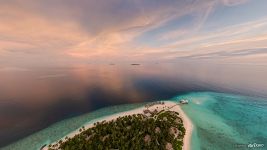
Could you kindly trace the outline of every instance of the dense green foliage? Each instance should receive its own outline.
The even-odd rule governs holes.
[[[49,146],[49,150],[56,150],[60,149],[65,150],[108,150],[112,149],[127,150],[153,150],[168,149],[181,150],[183,143],[183,138],[185,134],[185,129],[182,120],[177,112],[169,111],[160,111],[148,117],[148,116],[141,114],[120,117],[115,120],[107,122],[105,121],[96,123],[95,126],[86,130],[85,130],[83,126],[80,130],[80,134],[77,135],[72,138],[67,138],[64,142],[60,140],[57,144]],[[174,129],[175,132],[170,131]]]

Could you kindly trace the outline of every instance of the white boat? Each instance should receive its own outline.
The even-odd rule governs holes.
[[[179,101],[181,102],[179,103],[184,104],[188,104],[188,100],[184,99],[183,99]]]

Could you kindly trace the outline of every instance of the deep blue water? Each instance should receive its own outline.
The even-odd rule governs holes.
[[[39,135],[40,130],[42,134],[48,135],[50,134],[45,132],[56,124],[60,126],[60,122],[82,116],[96,111],[100,109],[123,104],[137,104],[152,101],[169,99],[178,95],[182,95],[191,92],[202,92],[206,91],[230,93],[238,95],[243,95],[255,97],[263,97],[267,98],[267,84],[266,80],[267,72],[267,66],[228,64],[221,64],[193,62],[182,62],[173,63],[145,63],[138,66],[133,66],[129,64],[117,64],[113,65],[105,64],[82,64],[70,66],[61,66],[29,68],[12,68],[0,67],[0,148],[22,140],[32,135]],[[228,111],[233,113],[224,117],[242,116],[244,114],[234,111],[240,109],[244,105],[253,105],[246,111],[248,112],[256,107],[260,110],[264,106],[253,102],[261,102],[265,99],[257,99],[250,103],[240,103],[234,99],[228,102],[230,98],[225,98],[221,97],[222,100],[213,96],[204,106],[212,107],[215,110],[207,109],[211,116],[223,120],[223,119],[216,114],[227,114]],[[95,118],[102,116],[94,115],[91,117],[82,119],[75,124],[71,123],[72,128],[64,129],[64,133],[73,130],[81,124]],[[199,109],[203,113],[207,110],[201,105],[191,105]],[[43,143],[46,138],[36,138],[37,143]],[[206,133],[205,129],[201,129],[197,133],[201,132]],[[232,124],[237,124],[238,121],[232,120]],[[220,105],[212,105],[218,102],[220,102]],[[230,122],[229,120],[225,125],[229,126]],[[106,113],[109,114],[114,112],[112,110]],[[242,102],[248,101],[243,98]],[[124,107],[125,111],[130,108]],[[260,135],[263,133],[255,133],[254,134]],[[226,108],[226,113],[222,112]],[[260,124],[266,124],[265,121]],[[205,93],[200,96],[204,97]],[[212,96],[205,95],[209,98]],[[232,126],[229,131],[233,130]],[[252,111],[250,114],[256,113]],[[236,129],[238,133],[240,129]],[[53,138],[59,137],[59,135]]]
[[[125,111],[140,107],[144,105],[144,103],[140,103],[138,104],[131,104],[115,106],[108,107],[97,110],[86,114],[61,121],[52,125],[47,128],[44,129],[29,136],[0,149],[3,150],[39,150],[43,145],[52,143],[60,139],[75,130],[92,121],[92,122],[96,122],[97,120],[101,120],[101,118],[109,115]]]
[[[194,124],[194,129],[191,142],[191,150],[234,150],[255,149],[262,150],[266,149],[267,139],[267,100],[265,99],[231,94],[208,92],[195,92],[182,95],[178,95],[170,100],[178,102],[181,99],[185,99],[189,100],[189,105],[183,105],[182,108]],[[3,148],[3,150],[19,150],[25,149],[34,150],[40,148],[42,145],[50,143],[61,138],[72,131],[78,129],[78,128],[96,118],[101,118],[101,117],[119,112],[128,110],[142,106],[144,104],[131,104],[109,107],[80,116],[62,121],[28,137],[7,147]],[[248,148],[248,145],[253,143],[264,144],[264,147]]]

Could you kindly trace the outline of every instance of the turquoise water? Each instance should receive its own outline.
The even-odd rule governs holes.
[[[267,100],[263,99],[222,93],[202,92],[195,92],[177,96],[173,98],[172,101],[176,101],[182,99],[187,99],[190,101],[189,105],[183,105],[182,108],[194,124],[194,129],[192,137],[191,146],[191,150],[233,150],[238,149],[242,150],[247,149],[247,145],[251,143],[264,144],[264,148],[249,148],[251,149],[260,150],[267,149]],[[48,144],[61,138],[67,134],[75,130],[96,118],[100,119],[101,117],[143,106],[144,104],[134,104],[115,106],[101,109],[94,112],[62,121],[19,141],[2,149],[5,150],[38,150],[43,144]],[[242,145],[236,145],[238,144],[244,144]],[[238,148],[237,146],[243,146]]]
[[[190,104],[181,107],[192,121],[194,125],[194,131],[192,137],[191,150],[216,150],[255,149],[260,150],[267,149],[267,100],[258,98],[220,93],[203,92],[195,93],[197,92],[184,95],[179,95],[172,100],[187,99],[190,101]],[[264,147],[252,148],[247,148],[248,144],[253,144],[255,143],[260,144],[264,144]]]
[[[81,127],[85,124],[90,122],[97,118],[101,121],[101,117],[129,110],[140,107],[144,105],[144,103],[141,103],[137,104],[131,104],[115,106],[104,108],[84,115],[61,121],[47,128],[27,137],[21,140],[3,148],[0,148],[2,150],[40,150],[41,147],[45,144],[49,144],[60,139],[71,132]]]

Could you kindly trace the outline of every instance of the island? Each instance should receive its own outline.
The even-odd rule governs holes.
[[[126,150],[130,149],[137,150],[152,150],[156,149],[165,150],[185,150],[189,149],[190,138],[192,130],[192,124],[180,108],[181,104],[169,101],[163,101],[159,102],[147,103],[144,107],[129,111],[109,116],[100,121],[95,122],[82,127],[76,131],[54,143],[48,145],[43,149],[54,150],[89,150],[93,149],[102,150]]]

